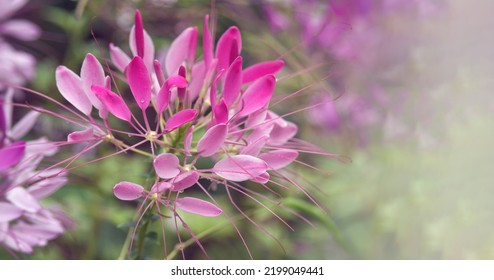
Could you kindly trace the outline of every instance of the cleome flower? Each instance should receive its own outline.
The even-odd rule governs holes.
[[[66,183],[66,178],[62,174],[62,169],[38,170],[38,165],[45,156],[53,155],[56,151],[56,147],[44,139],[40,139],[26,142],[20,140],[34,125],[39,113],[31,111],[15,125],[12,126],[12,99],[13,91],[9,90],[5,96],[5,100],[0,99],[0,245],[8,250],[12,250],[23,253],[31,253],[36,246],[45,246],[47,242],[57,237],[63,233],[68,225],[69,219],[57,208],[48,208],[41,205],[40,200],[50,195]]]
[[[199,59],[195,58],[199,32],[196,27],[186,28],[171,44],[163,61],[155,58],[155,49],[152,39],[144,29],[141,15],[138,10],[135,15],[135,24],[130,33],[130,56],[114,44],[110,44],[110,60],[118,73],[114,73],[105,62],[105,68],[93,54],[87,54],[78,75],[64,66],[59,66],[56,71],[56,80],[59,91],[80,113],[74,112],[77,117],[69,120],[85,128],[69,135],[67,141],[75,143],[87,143],[86,151],[106,142],[116,146],[120,150],[103,158],[126,152],[133,152],[152,159],[154,170],[154,184],[148,188],[132,182],[118,182],[113,189],[115,196],[122,200],[144,199],[140,209],[140,220],[148,209],[156,209],[161,217],[167,217],[163,212],[171,212],[177,224],[177,218],[194,239],[194,234],[188,227],[177,210],[208,216],[228,215],[214,198],[211,189],[204,186],[204,180],[215,186],[224,186],[232,204],[244,217],[253,222],[236,204],[229,192],[235,191],[249,198],[268,210],[289,227],[277,214],[263,203],[262,198],[278,205],[280,203],[259,192],[246,188],[241,182],[251,182],[261,185],[265,191],[282,197],[274,188],[286,189],[293,185],[317,204],[307,191],[286,175],[283,169],[297,160],[299,152],[326,154],[309,144],[294,138],[298,130],[298,126],[268,109],[276,86],[276,74],[282,69],[284,62],[280,60],[266,61],[244,68],[241,54],[242,40],[239,29],[235,27],[228,28],[214,45],[209,28],[209,18],[205,16],[202,40],[203,56]],[[185,195],[193,189],[203,192],[211,201]],[[93,118],[93,108],[97,110],[100,121]],[[208,167],[197,164],[200,159],[209,163]],[[123,82],[129,89],[115,87]],[[194,240],[202,248],[199,239]],[[261,225],[255,225],[264,230]]]

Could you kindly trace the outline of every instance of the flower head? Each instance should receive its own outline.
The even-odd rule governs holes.
[[[298,159],[299,151],[318,153],[311,147],[294,139],[298,126],[269,110],[269,104],[275,91],[277,80],[275,76],[283,67],[283,61],[277,60],[263,62],[244,68],[241,54],[242,40],[239,29],[233,26],[226,30],[215,45],[209,30],[209,19],[205,16],[202,40],[203,54],[201,59],[195,58],[199,32],[196,27],[186,28],[171,44],[163,61],[155,58],[155,49],[152,39],[143,27],[141,14],[138,10],[135,15],[135,24],[130,33],[131,57],[114,44],[110,44],[110,57],[114,67],[124,75],[118,75],[108,71],[109,76],[105,76],[104,68],[94,55],[88,54],[82,65],[80,76],[63,66],[56,68],[57,87],[65,99],[81,112],[75,121],[86,129],[70,134],[67,141],[95,143],[108,142],[120,148],[119,153],[130,151],[151,158],[154,166],[154,183],[148,188],[133,182],[119,182],[113,188],[115,196],[122,200],[142,199],[141,216],[150,209],[156,209],[162,217],[168,217],[161,212],[171,212],[176,224],[178,219],[191,236],[195,236],[183,220],[178,210],[205,216],[227,215],[204,184],[223,185],[232,203],[246,218],[250,220],[235,203],[229,192],[234,191],[244,195],[267,209],[260,199],[268,197],[246,188],[239,182],[249,182],[261,185],[265,190],[278,195],[268,183],[284,188],[288,188],[281,181],[299,188],[313,201],[312,197],[281,170]],[[186,194],[194,189],[205,194],[209,201]],[[127,89],[115,88],[117,75],[127,85]],[[122,135],[136,139],[132,144],[124,143]],[[93,119],[93,107],[98,111],[101,122]],[[209,165],[197,164],[200,159],[206,160]],[[115,121],[120,122],[119,129],[114,128]],[[270,212],[285,223],[281,218],[268,208]]]

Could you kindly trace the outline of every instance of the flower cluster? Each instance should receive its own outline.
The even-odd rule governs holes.
[[[0,245],[5,248],[24,253],[32,253],[33,247],[46,245],[48,241],[53,239],[62,234],[70,221],[57,207],[48,208],[41,205],[39,201],[50,195],[66,183],[66,179],[63,175],[63,169],[38,170],[38,166],[44,157],[53,155],[58,149],[44,138],[27,142],[19,140],[33,127],[39,114],[38,112],[32,111],[25,116],[16,124],[12,125],[13,109],[12,100],[14,91],[10,90],[6,93],[5,100],[0,99]]]
[[[58,66],[56,73],[57,86],[63,97],[82,113],[73,112],[78,117],[67,119],[86,128],[68,135],[68,141],[74,143],[87,143],[85,151],[107,141],[121,149],[115,153],[134,152],[152,159],[155,173],[154,182],[148,189],[133,182],[119,182],[113,189],[115,196],[122,200],[144,199],[141,216],[150,208],[156,209],[162,218],[167,216],[161,213],[168,211],[194,236],[176,209],[204,216],[218,216],[224,212],[209,190],[201,183],[201,179],[216,185],[224,185],[232,203],[236,206],[230,194],[231,190],[240,193],[267,208],[259,199],[267,197],[239,183],[248,181],[262,185],[267,191],[277,194],[273,187],[288,188],[285,184],[294,186],[314,201],[304,189],[285,174],[282,169],[296,160],[300,152],[317,153],[303,141],[294,139],[298,126],[268,109],[276,86],[276,79],[274,75],[282,69],[284,62],[280,60],[266,61],[244,68],[241,53],[243,43],[238,27],[231,27],[224,32],[215,46],[209,28],[209,18],[205,16],[202,40],[203,59],[195,59],[198,40],[198,29],[194,27],[187,28],[172,42],[163,60],[155,59],[155,49],[152,39],[144,29],[141,15],[138,10],[135,15],[135,24],[130,33],[130,56],[117,46],[110,44],[110,55],[113,65],[123,76],[107,68],[109,76],[105,76],[105,69],[93,54],[87,54],[78,75],[64,66]],[[210,201],[186,195],[187,191],[193,188],[203,192]],[[199,159],[205,159],[211,164],[207,167],[196,165]],[[95,120],[92,113],[94,107],[98,111],[101,121]],[[129,90],[116,86],[122,82],[128,85]],[[111,115],[120,121],[118,127]],[[122,139],[131,139],[132,143],[127,143]]]
[[[0,89],[4,89],[5,84],[11,85],[22,85],[26,82],[34,78],[36,60],[31,54],[17,50],[5,41],[9,37],[24,41],[30,41],[38,39],[41,33],[40,28],[31,22],[26,20],[14,19],[9,18],[26,4],[28,0],[0,0],[0,6],[3,8],[0,12]]]

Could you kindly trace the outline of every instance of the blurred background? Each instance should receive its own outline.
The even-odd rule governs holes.
[[[2,38],[16,51],[25,54],[25,85],[59,100],[63,100],[56,89],[54,75],[56,66],[63,64],[77,72],[87,51],[108,58],[107,45],[112,41],[127,50],[128,35],[136,7],[142,11],[146,31],[152,36],[157,49],[164,53],[173,39],[187,26],[198,26],[201,31],[204,14],[211,14],[216,21],[216,38],[231,25],[237,25],[242,32],[244,62],[247,66],[263,60],[284,59],[286,68],[278,75],[277,98],[302,91],[272,108],[279,115],[301,110],[287,118],[299,125],[298,137],[342,156],[338,159],[305,154],[303,160],[313,165],[314,169],[295,166],[292,171],[327,210],[322,211],[298,194],[288,194],[284,203],[310,219],[313,227],[289,213],[279,212],[296,230],[292,232],[263,210],[244,202],[255,220],[264,226],[281,244],[243,219],[238,225],[256,259],[494,259],[494,253],[494,150],[491,146],[494,142],[494,18],[490,14],[494,7],[493,1],[433,0],[260,0],[256,1],[136,0],[36,1],[32,0],[9,17],[29,20],[39,26],[41,31],[39,39],[27,42],[13,36]],[[125,166],[118,156],[78,169],[69,176],[70,182],[46,202],[59,204],[74,221],[73,229],[23,259],[117,259],[120,254],[137,205],[123,203],[114,198],[111,189],[117,181],[145,181],[147,169],[139,159],[127,158]],[[244,259],[248,257],[238,236],[225,219],[206,219],[188,214],[187,219],[213,259]],[[51,140],[62,140],[74,129],[67,123],[47,116],[40,119],[31,136],[47,134]],[[145,249],[149,258],[160,258],[162,247],[157,227],[146,236]],[[55,109],[53,105],[31,95],[19,93],[16,97],[21,101]],[[186,249],[186,257],[193,260],[205,257],[193,243]],[[0,50],[0,65],[8,65],[13,56]],[[11,79],[10,71],[0,69],[0,81]],[[61,158],[79,148],[71,147],[55,157]],[[172,249],[177,241],[172,232],[167,241]],[[6,252],[0,251],[0,258],[13,258]]]

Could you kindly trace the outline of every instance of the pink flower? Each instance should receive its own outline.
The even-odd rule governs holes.
[[[30,54],[17,50],[7,43],[7,39],[12,38],[24,41],[30,41],[38,39],[41,33],[40,28],[31,22],[26,20],[16,19],[9,18],[27,3],[27,0],[0,0],[0,6],[2,8],[0,12],[0,90],[4,89],[5,84],[12,85],[22,85],[26,82],[34,78],[35,70],[35,58]]]
[[[26,134],[34,124],[38,116],[37,112],[31,111],[15,125],[12,125],[12,98],[13,92],[9,91],[6,95],[5,100],[0,99],[0,246],[23,253],[31,253],[34,247],[46,245],[48,241],[60,236],[65,230],[64,223],[59,220],[65,215],[59,210],[55,211],[44,207],[40,204],[40,200],[50,195],[66,183],[66,178],[62,174],[63,170],[59,169],[43,170],[37,170],[37,166],[44,157],[54,153],[54,147],[43,139],[25,142],[17,140]]]
[[[122,149],[112,155],[128,152],[134,152],[153,159],[154,173],[154,183],[149,188],[132,182],[119,182],[113,188],[115,196],[122,200],[144,200],[139,210],[141,218],[147,210],[152,208],[159,212],[160,217],[166,217],[165,211],[171,212],[179,234],[177,218],[190,235],[194,236],[181,217],[180,211],[206,216],[227,215],[204,183],[224,186],[233,205],[244,215],[231,196],[230,191],[238,192],[267,208],[259,199],[266,198],[262,194],[247,189],[239,183],[248,181],[261,185],[272,193],[277,193],[267,182],[287,188],[283,183],[294,186],[314,201],[306,191],[283,172],[284,168],[296,161],[300,151],[311,153],[320,153],[311,146],[294,139],[298,129],[297,125],[286,120],[269,110],[269,104],[275,91],[277,81],[275,75],[282,69],[284,62],[280,60],[266,61],[243,68],[242,39],[238,27],[229,27],[214,46],[209,32],[209,17],[205,17],[202,41],[204,53],[202,59],[196,60],[196,49],[199,36],[197,27],[186,28],[171,44],[163,61],[155,59],[154,44],[152,39],[144,29],[140,12],[136,11],[135,24],[130,33],[130,56],[114,44],[110,44],[110,57],[115,69],[122,72],[128,88],[114,88],[113,74],[105,77],[104,69],[95,56],[88,54],[81,68],[80,76],[63,66],[59,66],[56,71],[57,87],[66,100],[80,112],[73,112],[78,117],[70,119],[86,129],[69,134],[69,142],[90,142],[93,148],[105,141]],[[110,126],[109,118],[117,118],[126,130],[117,130]],[[194,191],[202,192],[209,201],[186,195]],[[102,122],[93,119],[92,108],[97,108]],[[123,142],[130,137],[139,139],[131,145]],[[207,166],[196,164],[201,158],[209,162]],[[285,221],[268,208],[273,215],[287,225]]]

